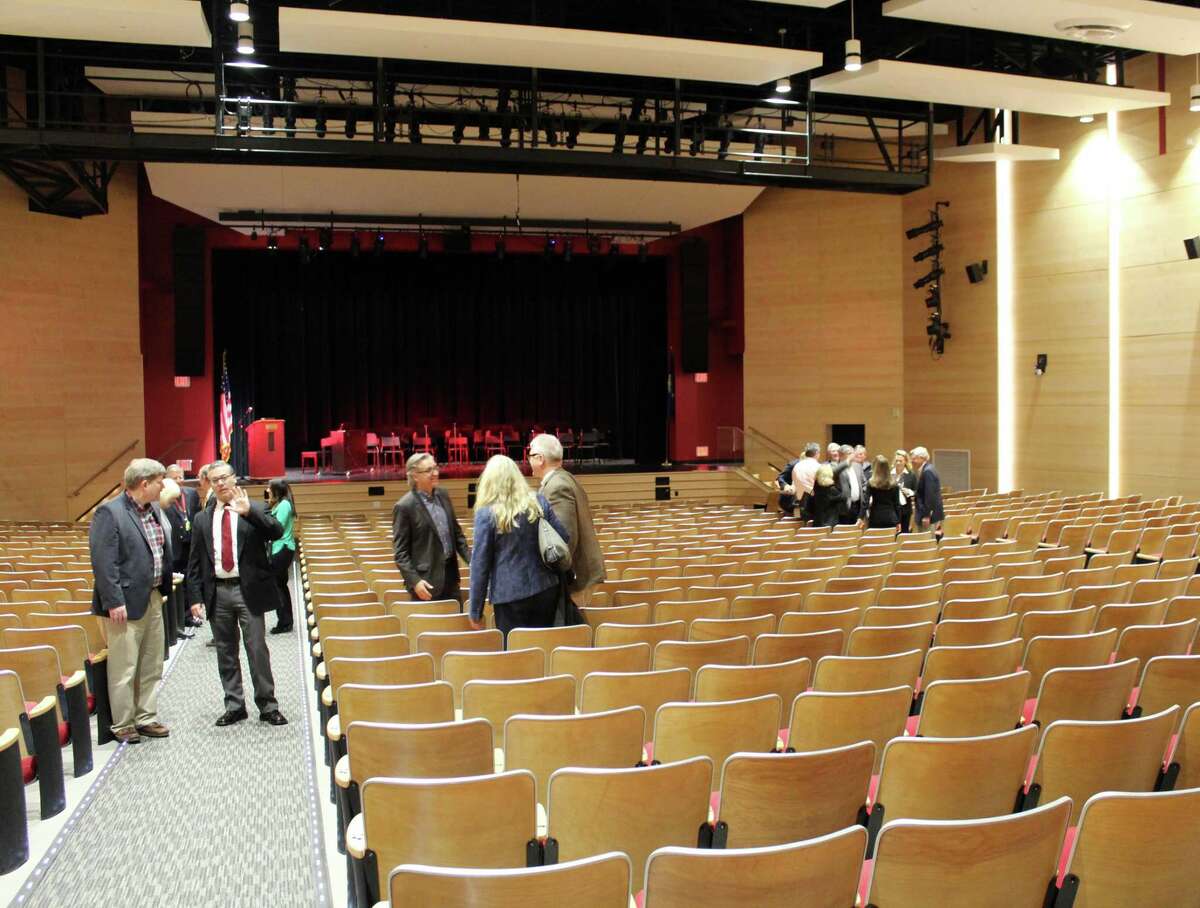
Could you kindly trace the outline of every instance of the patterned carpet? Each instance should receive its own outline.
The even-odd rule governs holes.
[[[160,719],[172,729],[170,737],[121,748],[85,812],[66,828],[47,872],[27,897],[19,897],[12,905],[48,907],[151,903],[187,906],[309,906],[329,904],[307,729],[306,691],[298,633],[268,637],[279,707],[291,724],[277,728],[258,721],[244,651],[241,664],[251,719],[224,729],[212,724],[224,710],[214,648],[204,647],[210,631],[205,626],[183,648],[165,680],[159,696]]]

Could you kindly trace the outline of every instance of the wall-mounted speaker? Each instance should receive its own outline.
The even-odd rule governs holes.
[[[1047,354],[1041,353],[1036,355],[1035,368],[1035,374],[1039,376],[1044,375],[1047,369],[1048,358]]]
[[[172,235],[174,310],[174,375],[179,376],[202,376],[206,373],[205,362],[206,334],[205,305],[205,234],[202,228],[177,226]]]
[[[966,272],[968,279],[971,284],[981,283],[986,277],[988,273],[988,263],[986,259],[980,262],[968,264],[966,267]]]
[[[708,247],[703,239],[697,237],[684,240],[680,246],[681,342],[680,349],[680,364],[684,373],[708,373],[709,353],[708,349],[709,315]]]
[[[1184,243],[1188,258],[1192,260],[1200,258],[1200,236],[1184,239]]]

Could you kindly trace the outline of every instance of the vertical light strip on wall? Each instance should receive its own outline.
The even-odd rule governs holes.
[[[1007,492],[1015,487],[1015,424],[1013,280],[1013,165],[1011,161],[1001,160],[996,162],[996,231],[997,235],[996,290],[997,327],[998,491]],[[1005,113],[1005,125],[1003,142],[1008,143],[1011,114]]]
[[[1107,114],[1108,190],[1107,198],[1108,218],[1108,359],[1109,366],[1108,461],[1108,497],[1117,497],[1121,492],[1121,401],[1120,388],[1121,368],[1120,280],[1121,176],[1117,113],[1112,111]],[[1115,64],[1109,64],[1106,73],[1106,84],[1115,85],[1117,81]]]

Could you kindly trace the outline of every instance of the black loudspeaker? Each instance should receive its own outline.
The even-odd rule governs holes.
[[[986,259],[981,262],[969,264],[965,267],[968,279],[971,284],[976,284],[982,282],[988,273],[988,263]]]
[[[203,376],[205,372],[206,327],[205,322],[205,234],[202,228],[177,226],[173,233],[174,321],[175,376]]]
[[[709,296],[708,279],[708,249],[706,241],[699,238],[689,238],[680,245],[681,335],[680,364],[684,373],[703,373],[708,371]]]
[[[1035,366],[1035,374],[1039,376],[1044,375],[1047,370],[1048,360],[1047,354],[1041,353],[1036,355]]]
[[[469,228],[462,228],[461,230],[455,231],[448,231],[443,234],[443,248],[446,253],[467,253],[471,252],[471,234]]]
[[[1200,236],[1185,239],[1184,243],[1188,258],[1193,260],[1200,257]]]

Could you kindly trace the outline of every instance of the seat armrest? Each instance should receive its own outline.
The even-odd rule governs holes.
[[[363,820],[363,816],[360,812],[349,823],[346,831],[345,840],[347,852],[350,856],[358,860],[364,860],[367,850],[367,844],[365,838],[365,828]]]
[[[62,683],[64,688],[71,689],[86,682],[86,675],[83,669],[74,671],[70,676],[63,679]]]
[[[348,755],[344,755],[338,759],[334,769],[334,778],[338,787],[344,789],[348,789],[351,783],[351,779]]]
[[[331,686],[326,686],[321,693],[321,702],[324,707],[333,707],[333,691]]]
[[[334,714],[328,721],[326,728],[326,735],[329,740],[333,742],[339,741],[342,738],[340,714]]]
[[[54,710],[57,704],[56,698],[49,694],[36,704],[32,709],[27,712],[27,716],[31,720]]]
[[[325,663],[322,661],[316,666],[315,673],[317,680],[322,682],[327,680],[327,675]]]

